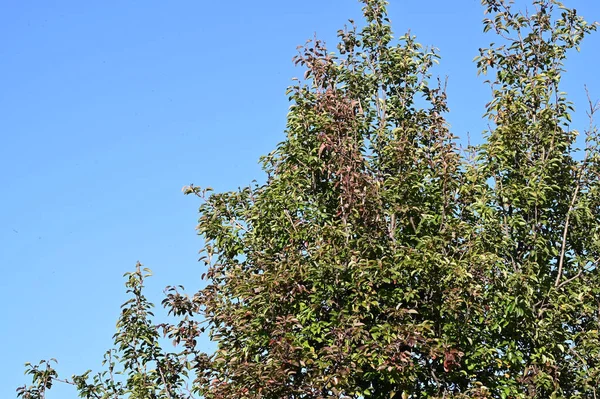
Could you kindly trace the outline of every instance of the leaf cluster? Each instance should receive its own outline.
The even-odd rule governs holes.
[[[597,398],[600,381],[600,147],[593,118],[599,107],[590,101],[584,149],[574,148],[578,132],[570,128],[573,107],[560,87],[566,54],[597,28],[556,0],[534,0],[532,12],[517,11],[508,0],[482,0],[485,11],[484,29],[498,39],[475,58],[480,73],[489,77],[492,99],[485,107],[489,125],[484,144],[461,149],[444,116],[448,111],[445,82],[432,77],[430,69],[440,59],[435,49],[422,47],[410,33],[394,39],[384,0],[363,0],[364,25],[360,29],[353,23],[338,32],[337,54],[315,38],[299,48],[294,62],[306,71],[287,91],[291,103],[284,142],[261,159],[268,181],[230,192],[217,193],[191,185],[183,190],[201,198],[198,232],[205,240],[201,260],[206,266],[206,287],[190,297],[170,287],[163,304],[179,321],[174,324],[151,324],[151,304],[142,296],[143,274],[139,269],[128,276],[127,286],[133,298],[124,305],[115,339],[116,349],[107,355],[108,370],[89,381],[89,372],[69,380],[85,398],[186,398],[197,395],[207,399],[246,398]],[[40,398],[58,377],[48,362],[27,368],[35,384],[18,392],[24,398]],[[218,345],[215,353],[204,353],[196,342],[204,332]],[[159,344],[160,331],[181,351],[167,354]],[[114,379],[113,370],[119,365],[122,379]]]

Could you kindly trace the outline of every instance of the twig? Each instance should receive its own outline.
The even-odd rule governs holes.
[[[576,275],[564,281],[557,286],[556,285],[556,289],[560,289],[562,287],[566,285],[572,281],[580,277],[583,273],[583,272],[581,269]]]
[[[576,187],[566,216],[565,225],[563,231],[560,256],[556,280],[554,285],[557,289],[560,285],[560,282],[564,264],[564,260],[566,249],[566,244],[569,226],[571,213],[574,207],[575,202],[581,186],[581,181],[579,180]]]

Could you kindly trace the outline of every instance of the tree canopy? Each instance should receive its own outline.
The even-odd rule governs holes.
[[[598,132],[592,119],[599,107],[590,100],[584,148],[575,148],[579,132],[571,127],[572,106],[560,86],[566,55],[597,27],[555,0],[535,0],[529,12],[519,11],[507,0],[483,0],[485,30],[496,44],[478,50],[477,71],[487,76],[492,95],[485,114],[490,123],[482,145],[463,147],[448,127],[445,82],[431,75],[430,69],[439,59],[435,49],[422,47],[410,33],[394,38],[384,0],[362,0],[364,20],[338,31],[337,53],[330,52],[322,41],[310,40],[293,60],[306,71],[287,91],[291,104],[284,141],[261,160],[267,181],[224,194],[190,185],[184,191],[202,198],[198,231],[205,241],[201,260],[206,266],[206,287],[190,296],[177,287],[169,287],[163,304],[179,321],[156,325],[142,289],[146,275],[140,266],[126,277],[132,299],[123,305],[113,348],[105,356],[106,371],[60,380],[50,360],[27,366],[34,384],[17,390],[23,399],[41,398],[57,380],[73,384],[83,398],[403,398],[596,398],[600,393],[600,157]],[[206,333],[217,344],[215,353],[205,353],[196,339]],[[176,345],[172,351],[163,349],[162,334]]]

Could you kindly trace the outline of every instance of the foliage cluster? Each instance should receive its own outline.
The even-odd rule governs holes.
[[[431,77],[430,68],[439,59],[435,49],[422,47],[411,34],[394,40],[384,0],[363,0],[364,27],[351,26],[340,31],[337,55],[328,51],[323,42],[315,39],[300,49],[295,62],[307,71],[288,91],[291,103],[285,141],[262,160],[268,181],[231,192],[215,193],[190,185],[184,192],[202,197],[198,230],[206,242],[201,260],[207,265],[205,288],[189,297],[178,288],[169,288],[163,304],[180,321],[153,325],[150,305],[142,294],[144,272],[139,268],[128,276],[127,286],[133,298],[124,305],[115,337],[116,348],[105,355],[107,370],[93,377],[90,371],[69,380],[84,398],[383,398],[597,398],[600,382],[600,150],[592,115],[599,109],[590,101],[590,127],[585,130],[585,149],[574,148],[578,132],[570,128],[572,106],[560,88],[564,59],[596,27],[556,0],[534,0],[531,12],[519,12],[507,0],[482,0],[485,11],[484,30],[495,35],[497,43],[481,49],[476,60],[479,72],[488,76],[493,98],[485,107],[489,125],[483,145],[460,148],[444,117],[448,110],[444,83]],[[40,399],[58,378],[50,362],[28,366],[34,384],[17,392],[24,399]],[[196,340],[205,331],[218,346],[214,354],[203,353]],[[160,349],[161,333],[177,344],[175,353]]]

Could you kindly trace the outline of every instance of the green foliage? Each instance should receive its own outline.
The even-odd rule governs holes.
[[[151,276],[149,270],[141,268],[142,264],[137,263],[135,272],[125,274],[127,292],[133,297],[123,304],[121,314],[117,323],[117,331],[113,337],[115,348],[107,351],[102,362],[106,370],[93,375],[91,370],[68,379],[60,379],[50,361],[43,361],[36,365],[26,364],[26,374],[32,375],[33,385],[28,387],[24,386],[17,389],[17,396],[26,399],[43,399],[55,381],[73,385],[79,393],[80,397],[89,399],[120,398],[139,399],[162,398],[177,399],[190,398],[191,394],[187,384],[193,354],[188,343],[184,344],[179,352],[167,352],[162,349],[159,342],[160,331],[175,339],[175,344],[179,344],[184,336],[191,332],[185,329],[198,324],[183,318],[177,326],[164,324],[156,325],[151,323],[153,305],[147,301],[142,292],[145,277]],[[174,289],[170,288],[168,292],[173,293]]]
[[[498,43],[482,50],[476,60],[480,73],[488,75],[492,94],[486,113],[490,121],[484,144],[461,151],[443,116],[448,111],[443,83],[430,77],[430,67],[439,60],[435,50],[421,47],[410,34],[394,40],[383,0],[364,0],[364,28],[350,27],[339,31],[338,54],[330,53],[318,39],[301,48],[294,61],[307,71],[288,91],[291,103],[285,141],[262,160],[268,181],[232,192],[214,193],[190,185],[184,192],[202,197],[198,232],[206,239],[201,260],[207,265],[206,287],[190,298],[170,287],[163,305],[180,320],[177,324],[152,325],[150,307],[142,293],[143,275],[139,268],[128,276],[127,286],[133,298],[124,305],[115,339],[116,348],[107,353],[108,370],[90,379],[90,371],[69,381],[87,398],[290,398],[597,398],[600,381],[600,200],[600,150],[593,115],[599,108],[591,103],[584,151],[573,148],[578,132],[570,128],[572,106],[559,88],[566,53],[597,28],[555,0],[534,0],[534,13],[518,12],[505,0],[482,0],[486,13],[483,30],[495,33]],[[49,362],[27,367],[34,384],[17,392],[22,398],[41,398],[58,378]],[[195,341],[205,330],[218,346],[214,354],[204,354]],[[180,352],[167,353],[159,346],[159,331],[173,340]]]

